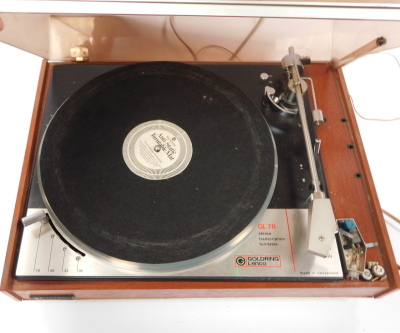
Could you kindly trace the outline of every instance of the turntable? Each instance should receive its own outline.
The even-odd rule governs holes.
[[[132,21],[114,18],[52,17],[51,22],[55,31],[66,24],[94,23],[92,49],[83,44],[70,49],[73,62],[44,64],[32,124],[28,152],[25,162],[22,188],[29,188],[28,193],[20,190],[1,290],[18,299],[128,298],[133,297],[264,296],[376,296],[398,288],[400,283],[386,231],[379,213],[379,206],[340,67],[347,58],[335,62],[336,69],[325,63],[310,64],[310,56],[300,56],[292,45],[281,55],[281,62],[244,62],[198,61],[200,51],[194,55],[194,61],[184,61],[168,53],[155,59],[149,55],[155,46],[144,43],[144,50],[138,57],[147,60],[104,63],[99,49],[112,59],[119,46],[108,42],[110,35],[99,28],[98,21],[132,27]],[[376,39],[373,43],[357,50],[356,55],[384,44],[386,39]],[[171,29],[184,47],[193,52],[175,29],[174,22],[169,19]],[[239,54],[212,44],[211,51],[231,52],[232,61]],[[364,281],[364,268],[376,274],[371,281]],[[12,18],[4,15],[5,25],[13,23]],[[63,52],[63,47],[57,48],[54,43],[53,53]],[[386,273],[376,275],[378,266]],[[155,23],[160,17],[149,16]],[[204,24],[201,33],[208,34]]]

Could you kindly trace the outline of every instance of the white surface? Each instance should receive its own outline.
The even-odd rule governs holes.
[[[23,1],[11,0],[2,0],[2,7],[4,12],[57,13],[79,13],[88,14],[92,13],[122,15],[129,14],[154,15],[207,15],[214,16],[273,17],[321,18],[326,19],[342,19],[395,20],[399,20],[399,4],[393,4],[389,6],[386,4],[372,1],[368,4],[365,4],[361,7],[353,5],[350,0],[347,4],[341,2],[335,3],[329,1],[324,4],[316,4],[312,5],[300,2],[285,2],[262,1],[263,5],[269,2],[268,6],[260,6],[258,1],[191,1],[143,1],[137,0],[120,2],[116,0],[112,1],[41,1],[27,0]],[[247,2],[246,6],[240,5]]]
[[[0,293],[0,304],[1,324],[3,331],[24,332],[125,332],[129,331],[144,332],[266,332],[399,332],[398,307],[400,299],[400,291],[380,299],[281,298],[275,299],[262,298],[230,299],[182,299],[90,301],[40,301],[16,302]],[[41,59],[0,43],[0,185],[0,273],[3,265],[30,120]],[[396,195],[399,184],[398,165],[396,158],[400,127],[400,121],[384,124],[360,121],[360,127],[366,139],[366,146],[382,205],[399,216],[399,205],[396,205]],[[361,91],[362,96],[376,97],[379,103],[383,101],[385,95],[376,93],[378,84],[373,85],[374,75],[384,72],[388,75],[384,80],[386,86],[393,85],[397,87],[390,96],[395,102],[394,106],[378,107],[371,111],[367,107],[372,103],[370,99],[366,107],[360,105],[358,109],[376,117],[393,108],[399,117],[399,110],[397,98],[400,83],[396,79],[400,69],[395,65],[392,69],[382,71],[381,67],[390,61],[389,55],[386,61],[372,55],[377,62],[372,70],[366,71],[369,84],[366,89]],[[398,225],[390,228],[393,239],[399,244],[400,234]],[[358,107],[358,97],[352,92],[355,103]],[[361,83],[367,80],[361,78]]]

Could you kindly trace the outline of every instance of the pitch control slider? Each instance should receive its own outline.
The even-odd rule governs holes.
[[[298,69],[299,57],[297,61],[292,46],[289,51],[292,63],[288,64],[286,68],[291,75],[295,91],[299,117],[301,122],[311,173],[313,188],[313,192],[311,195],[311,201],[308,210],[308,251],[314,254],[324,257],[328,256],[334,237],[336,229],[335,219],[330,199],[326,198],[325,194],[321,189],[315,160],[314,156],[314,152],[309,131],[303,97],[302,82]]]

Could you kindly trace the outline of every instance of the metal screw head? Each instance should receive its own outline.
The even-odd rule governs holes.
[[[319,239],[321,242],[325,240],[325,237],[323,236],[319,236]]]
[[[161,145],[157,145],[154,147],[154,151],[156,152],[159,152],[161,149]]]
[[[263,81],[267,81],[269,77],[270,76],[266,73],[261,73],[260,75],[260,79]]]

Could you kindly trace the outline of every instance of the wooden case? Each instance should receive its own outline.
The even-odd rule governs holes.
[[[1,285],[1,291],[18,300],[40,297],[72,297],[76,299],[98,299],[196,297],[262,297],[277,296],[281,297],[304,296],[335,296],[348,297],[353,296],[376,297],[392,292],[400,287],[400,278],[371,174],[341,68],[333,69],[330,62],[315,63],[306,67],[306,75],[313,78],[319,107],[323,110],[327,121],[317,128],[317,135],[322,141],[321,153],[330,196],[336,218],[351,217],[355,219],[366,243],[377,241],[380,245],[368,250],[368,261],[378,261],[387,271],[387,279],[371,282],[345,280],[337,282],[280,282],[196,281],[134,280],[130,281],[106,280],[58,281],[35,281],[17,280],[14,275],[19,243],[23,227],[20,221],[26,212],[28,195],[39,142],[39,133],[52,70],[58,64],[43,60],[20,183]]]

